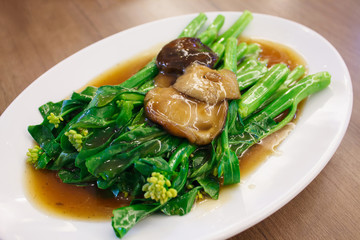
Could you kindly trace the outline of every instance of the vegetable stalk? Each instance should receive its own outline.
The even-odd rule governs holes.
[[[251,21],[253,18],[252,14],[248,11],[244,11],[238,20],[226,31],[223,34],[219,36],[216,42],[219,43],[224,43],[226,42],[228,38],[232,37],[237,38],[244,30]]]
[[[247,91],[243,94],[241,99],[239,102],[239,113],[241,118],[245,118],[257,109],[261,104],[264,101],[272,95],[286,79],[289,72],[289,70],[285,64],[276,64],[253,86]]]

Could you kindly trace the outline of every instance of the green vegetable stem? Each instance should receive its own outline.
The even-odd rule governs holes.
[[[196,17],[186,26],[178,37],[180,38],[183,37],[194,37],[196,34],[205,23],[207,19],[207,18],[206,14],[202,13],[201,13]]]
[[[233,72],[236,73],[237,69],[237,39],[232,37],[231,37],[227,39],[225,49],[224,64],[224,68]]]
[[[299,65],[290,72],[287,78],[283,84],[266,100],[264,101],[258,109],[257,111],[261,110],[269,104],[281,96],[289,89],[291,85],[295,84],[305,73],[305,67],[301,65]]]
[[[203,44],[207,45],[211,45],[213,42],[217,37],[218,33],[223,25],[225,20],[225,17],[222,15],[218,15],[214,20],[209,26],[206,31],[203,32],[197,36]]]
[[[265,75],[268,70],[267,67],[259,62],[259,65],[256,66],[252,68],[248,68],[242,71],[237,73],[237,80],[239,85],[239,89],[242,90],[244,90],[250,87],[256,83],[259,79]]]
[[[243,94],[241,99],[239,102],[239,113],[242,119],[248,116],[253,112],[260,106],[262,102],[269,98],[280,86],[286,79],[287,75],[288,75],[289,71],[288,67],[284,64],[276,64],[253,86],[247,91]]]
[[[244,56],[246,52],[248,46],[247,45],[245,42],[242,42],[238,44],[237,49],[237,60],[238,62],[241,61],[241,60]]]
[[[226,42],[228,38],[232,37],[237,38],[244,30],[251,21],[253,18],[252,14],[248,11],[244,11],[238,20],[226,31],[221,35],[220,35],[216,41],[218,43],[224,43]]]

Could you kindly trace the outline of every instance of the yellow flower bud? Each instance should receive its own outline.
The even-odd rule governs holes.
[[[168,189],[171,185],[171,183],[165,176],[160,173],[156,172],[151,173],[151,177],[147,178],[147,182],[142,188],[143,191],[145,191],[144,197],[146,198],[150,198],[161,203],[162,204],[166,203],[170,198],[173,198],[177,196],[177,192],[176,190],[172,188]]]

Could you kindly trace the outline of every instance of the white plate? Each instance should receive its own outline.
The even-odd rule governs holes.
[[[244,32],[243,36],[262,38],[285,44],[299,52],[307,61],[310,73],[327,70],[332,74],[332,81],[330,87],[310,98],[295,129],[279,148],[281,155],[272,157],[240,184],[228,190],[222,191],[219,200],[206,202],[195,207],[191,213],[183,217],[158,215],[149,217],[135,226],[127,235],[125,239],[216,239],[224,239],[240,232],[262,220],[287,203],[309,184],[328,162],[336,150],[347,128],[352,108],[352,89],[350,77],[345,64],[340,55],[330,43],[318,34],[308,28],[294,22],[268,15],[254,14],[254,19]],[[61,62],[40,77],[18,96],[0,118],[0,239],[38,239],[116,239],[111,226],[110,222],[95,223],[91,222],[66,220],[54,217],[33,207],[24,196],[23,179],[25,155],[27,150],[33,143],[27,131],[27,126],[42,121],[36,109],[45,102],[61,100],[96,76],[113,66],[159,43],[169,41],[176,37],[187,24],[196,14],[156,21],[121,32],[96,43],[80,51]],[[226,17],[225,30],[238,18],[240,12],[222,12]],[[210,22],[218,13],[207,13]]]

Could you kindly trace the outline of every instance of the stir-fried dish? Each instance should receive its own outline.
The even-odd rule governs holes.
[[[326,71],[305,76],[305,67],[300,65],[292,69],[284,63],[269,64],[266,59],[259,59],[261,48],[256,44],[249,44],[239,40],[240,34],[254,17],[246,10],[231,27],[220,34],[225,18],[219,14],[205,31],[199,32],[207,19],[206,15],[201,13],[189,23],[178,38],[165,45],[154,59],[122,84],[97,87],[88,86],[82,92],[74,92],[69,99],[54,103],[50,101],[38,108],[44,120],[41,124],[29,126],[28,131],[37,143],[28,153],[28,160],[35,168],[55,171],[63,183],[81,186],[95,185],[100,189],[108,189],[114,197],[123,196],[132,199],[129,205],[113,210],[112,225],[116,235],[121,238],[140,220],[155,212],[161,212],[167,215],[184,215],[189,212],[197,198],[207,197],[217,200],[221,186],[240,183],[239,157],[253,145],[282,128],[293,119],[300,102],[308,96],[329,86],[331,76]],[[167,76],[160,86],[154,79],[158,74]]]

